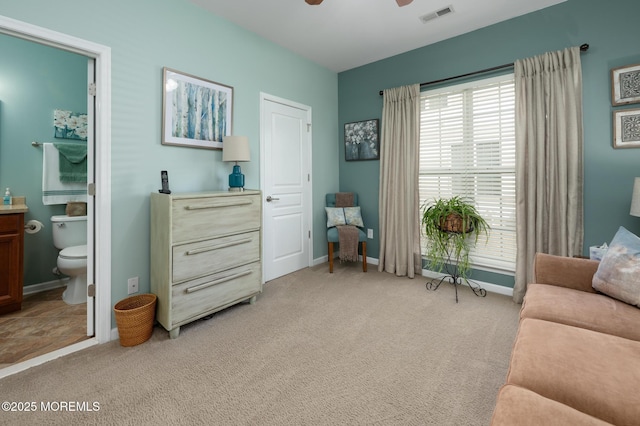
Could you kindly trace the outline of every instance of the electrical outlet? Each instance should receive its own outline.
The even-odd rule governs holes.
[[[128,294],[138,293],[139,289],[139,277],[133,277],[128,279]]]
[[[367,230],[367,238],[369,239],[373,239],[373,229],[369,228]]]

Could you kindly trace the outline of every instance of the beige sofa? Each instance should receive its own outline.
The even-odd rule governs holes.
[[[591,260],[538,254],[535,260],[535,284],[529,284],[521,311],[519,328],[513,349],[506,383],[499,391],[491,425],[530,425],[640,425],[640,309],[597,292],[592,287],[592,279],[600,263]]]

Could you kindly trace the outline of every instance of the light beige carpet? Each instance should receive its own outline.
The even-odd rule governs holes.
[[[170,341],[167,332],[157,325],[151,340],[132,348],[121,347],[117,341],[93,347],[0,380],[0,401],[35,402],[38,411],[24,413],[0,412],[0,424],[15,425],[54,424],[175,425],[180,424],[251,425],[488,425],[498,390],[505,379],[520,308],[507,297],[489,293],[485,298],[476,297],[466,286],[459,289],[460,302],[456,305],[452,285],[444,284],[435,292],[425,290],[425,278],[400,278],[371,269],[363,274],[360,264],[337,264],[334,273],[329,275],[327,264],[303,270],[267,283],[255,305],[241,304],[182,328],[179,338]],[[98,404],[99,412],[42,412],[42,404],[68,402]]]

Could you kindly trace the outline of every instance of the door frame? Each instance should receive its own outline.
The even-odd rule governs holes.
[[[313,146],[312,141],[312,108],[309,106],[276,96],[260,92],[260,186],[263,198],[262,203],[263,227],[266,222],[265,196],[265,178],[266,174],[265,157],[265,110],[264,106],[266,102],[272,102],[299,109],[306,112],[309,129],[307,133],[308,155],[307,162],[308,168],[307,168],[310,178],[304,192],[304,199],[309,201],[304,207],[304,213],[305,219],[309,225],[310,236],[307,240],[308,244],[307,250],[308,254],[307,267],[313,266],[313,240],[314,236],[313,229],[313,193],[312,150]],[[264,285],[265,277],[265,267],[263,261],[262,272],[262,280]],[[262,258],[265,260],[264,251],[267,244],[262,243]]]
[[[109,47],[0,15],[0,33],[8,35],[79,54],[95,60],[96,91],[95,104],[95,142],[94,179],[95,191],[94,204],[95,208],[94,225],[94,253],[87,252],[89,257],[93,255],[94,281],[87,284],[95,284],[95,336],[82,342],[67,347],[0,370],[0,378],[93,345],[111,340],[111,51]]]

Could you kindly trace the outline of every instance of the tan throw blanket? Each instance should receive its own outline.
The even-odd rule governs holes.
[[[352,192],[347,193],[339,192],[337,193],[336,194],[336,198],[335,207],[353,207],[354,203],[354,196]]]
[[[339,239],[339,259],[341,262],[346,261],[358,261],[358,245],[359,233],[358,228],[352,225],[340,225],[342,226],[337,226]]]
[[[359,235],[357,227],[350,225],[345,225],[343,226],[337,226],[339,243],[339,259],[341,262],[346,261],[358,261],[358,243]],[[354,194],[351,192],[337,192],[335,206],[338,207],[354,207]]]

